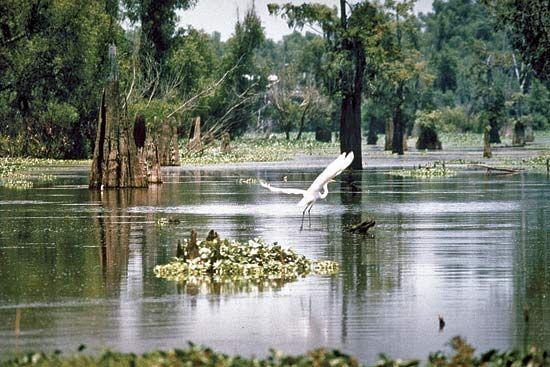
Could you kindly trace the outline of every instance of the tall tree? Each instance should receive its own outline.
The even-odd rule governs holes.
[[[175,33],[177,19],[176,10],[187,9],[195,4],[197,0],[163,0],[159,1],[147,0],[123,0],[127,10],[128,18],[135,23],[139,22],[141,26],[142,38],[141,43],[142,51],[142,55],[151,55],[157,63],[162,63],[166,57],[172,45]]]
[[[506,29],[513,42],[514,47],[521,53],[523,60],[532,67],[537,77],[546,84],[547,88],[550,88],[550,7],[547,0],[482,0],[487,5],[491,13],[497,21],[497,27]]]
[[[266,75],[262,75],[255,62],[255,53],[265,40],[265,36],[260,20],[253,7],[247,11],[244,18],[236,23],[234,35],[227,42],[226,51],[222,58],[219,74],[230,72],[219,91],[210,101],[211,105],[209,110],[210,118],[219,129],[228,131],[233,135],[242,133],[252,124],[260,95],[265,89],[267,82]]]
[[[0,3],[0,120],[11,122],[0,127],[0,134],[11,139],[6,148],[10,154],[56,157],[60,158],[83,157],[90,153],[90,145],[88,139],[92,136],[93,122],[97,112],[97,100],[100,90],[97,80],[102,78],[102,57],[100,53],[110,25],[104,2],[94,2],[59,0],[23,2],[7,0]],[[120,28],[116,25],[113,33],[120,34]]]
[[[303,4],[298,6],[288,3],[283,5],[269,4],[268,9],[271,14],[278,14],[287,19],[289,26],[302,28],[306,24],[313,24],[318,25],[322,28],[330,59],[331,69],[340,82],[335,92],[341,95],[340,121],[340,148],[342,152],[354,151],[355,159],[351,165],[352,169],[362,169],[361,122],[361,105],[364,86],[364,75],[366,63],[366,54],[369,50],[373,39],[375,39],[382,18],[379,8],[365,0],[353,5],[348,4],[345,0],[340,0],[340,17],[336,10],[320,4]]]

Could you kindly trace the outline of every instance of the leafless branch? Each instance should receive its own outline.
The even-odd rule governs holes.
[[[234,66],[223,74],[221,78],[214,83],[210,85],[197,94],[193,96],[187,100],[167,116],[169,118],[175,114],[182,111],[182,110],[189,109],[191,105],[198,100],[212,93],[227,77],[230,74],[237,68],[241,60],[239,60]]]

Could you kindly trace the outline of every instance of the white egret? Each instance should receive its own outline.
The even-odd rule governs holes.
[[[303,223],[306,210],[308,211],[308,218],[311,225],[310,211],[315,202],[319,199],[325,199],[328,194],[328,182],[334,182],[333,178],[337,176],[351,164],[354,158],[353,152],[349,152],[348,154],[343,153],[326,167],[322,173],[316,178],[307,190],[287,188],[280,188],[274,187],[264,182],[259,183],[261,186],[268,189],[273,192],[280,193],[302,195],[303,197],[298,204],[299,207],[305,205],[305,207],[302,214],[301,229],[303,228]]]

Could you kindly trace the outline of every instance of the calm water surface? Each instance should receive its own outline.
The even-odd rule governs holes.
[[[457,177],[426,180],[390,177],[384,169],[372,169],[338,178],[327,199],[313,206],[311,225],[299,231],[301,209],[295,206],[299,197],[271,194],[257,185],[243,184],[242,179],[253,177],[292,187],[307,187],[321,169],[312,167],[288,170],[274,167],[260,167],[255,170],[168,170],[163,186],[146,190],[90,192],[87,188],[87,169],[60,170],[53,185],[25,190],[0,189],[0,354],[5,356],[17,350],[61,350],[72,354],[83,343],[89,352],[108,348],[139,353],[156,348],[183,347],[188,340],[229,353],[263,356],[273,347],[293,354],[324,346],[339,348],[371,364],[380,352],[403,358],[426,358],[428,351],[448,350],[447,341],[460,334],[480,350],[532,344],[550,348],[550,182],[546,175],[520,174],[511,176],[489,175],[479,171],[462,172]],[[174,257],[176,240],[186,237],[193,227],[203,236],[212,227],[223,236],[242,240],[257,237],[291,247],[310,258],[335,260],[341,264],[341,272],[335,277],[312,276],[287,284],[205,286],[193,287],[154,278],[153,267]],[[375,240],[346,232],[346,227],[371,217],[377,220]],[[181,224],[158,226],[158,218],[179,217]],[[523,321],[523,306],[529,306],[529,325]],[[443,315],[447,326],[440,332],[437,315]],[[353,193],[348,182],[352,182],[363,191]]]

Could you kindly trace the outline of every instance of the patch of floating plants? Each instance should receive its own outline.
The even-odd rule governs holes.
[[[338,263],[331,261],[325,261],[311,260],[291,249],[285,248],[277,244],[269,245],[260,239],[254,239],[244,243],[220,238],[212,229],[205,240],[198,242],[196,232],[192,230],[190,239],[185,239],[183,246],[178,242],[176,257],[166,265],[157,265],[154,269],[155,275],[160,278],[198,286],[205,284],[210,285],[236,283],[236,290],[245,290],[251,284],[259,285],[258,290],[265,286],[277,288],[287,282],[294,281],[309,274],[324,275],[333,275],[339,271]]]
[[[3,187],[11,189],[29,189],[33,188],[35,182],[39,184],[48,184],[54,182],[55,176],[41,172],[37,174],[32,174],[40,169],[40,164],[46,165],[56,161],[50,160],[46,160],[27,158],[0,158],[0,187]]]
[[[435,177],[451,177],[456,175],[456,172],[446,167],[445,162],[437,162],[437,161],[432,164],[434,165],[419,166],[412,169],[405,169],[388,171],[390,175],[404,177],[430,178]]]

